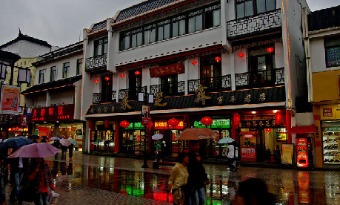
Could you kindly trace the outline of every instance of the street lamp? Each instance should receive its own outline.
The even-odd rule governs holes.
[[[148,128],[152,127],[151,126],[147,126],[151,123],[150,112],[150,108],[149,104],[152,103],[154,103],[154,96],[145,92],[143,93],[138,93],[138,100],[139,102],[143,102],[141,113],[142,115],[142,124],[143,124],[145,128],[144,145],[144,162],[142,166],[142,168],[148,168],[147,161],[147,149],[146,145],[147,141],[146,140],[148,136]]]

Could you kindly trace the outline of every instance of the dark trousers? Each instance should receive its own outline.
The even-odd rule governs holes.
[[[233,165],[233,163],[235,159],[233,158],[228,158],[228,166],[230,170],[230,171],[234,171],[236,167]]]

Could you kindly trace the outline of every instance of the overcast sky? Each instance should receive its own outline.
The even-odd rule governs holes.
[[[45,41],[52,45],[62,47],[77,42],[82,35],[82,30],[85,28],[89,28],[92,24],[114,16],[118,11],[143,1],[141,0],[0,0],[0,45],[16,38],[18,34],[18,30],[20,27],[22,33]],[[309,6],[312,11],[330,7],[340,5],[340,0],[307,0]]]

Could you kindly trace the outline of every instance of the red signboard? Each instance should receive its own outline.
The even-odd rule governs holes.
[[[20,126],[22,127],[26,127],[28,123],[28,116],[25,115],[21,115],[20,118]]]
[[[256,151],[255,147],[241,147],[241,161],[256,161]]]
[[[332,108],[323,108],[323,117],[333,117]]]
[[[164,76],[177,74],[184,73],[184,64],[182,63],[174,63],[176,64],[171,64],[169,65],[152,68],[150,68],[150,76],[153,77],[159,77]]]
[[[174,130],[180,130],[184,129],[184,123],[183,121],[179,121],[178,125],[177,126],[173,126],[169,125],[167,121],[156,121],[154,125],[154,129],[157,130],[165,130],[169,129]]]
[[[68,105],[63,105],[47,107],[39,108],[32,109],[32,121],[66,121],[73,120],[74,118],[74,105],[72,104]]]

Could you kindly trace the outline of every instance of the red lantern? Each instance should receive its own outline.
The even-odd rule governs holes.
[[[111,80],[110,79],[110,77],[106,76],[104,79],[107,81]]]
[[[121,73],[119,74],[120,78],[125,78],[125,74],[123,73]]]
[[[104,120],[104,128],[107,129],[109,128],[109,120]]]
[[[134,72],[136,76],[138,76],[142,73],[141,72],[137,70]]]
[[[267,47],[266,50],[268,53],[272,53],[274,50],[274,48],[272,47]]]
[[[283,124],[283,117],[281,112],[279,111],[278,110],[275,114],[275,123],[276,125],[280,125]]]
[[[199,121],[202,123],[202,124],[208,126],[212,124],[213,122],[212,118],[207,116],[206,116],[204,117]]]
[[[125,129],[128,127],[129,127],[130,123],[128,121],[124,120],[120,122],[120,126]]]
[[[237,113],[233,113],[233,114],[232,126],[236,127],[234,128],[239,127],[240,119],[240,115]]]
[[[239,55],[238,56],[241,58],[242,58],[246,55],[242,52],[241,52],[237,54]]]
[[[168,124],[172,126],[173,127],[177,126],[179,124],[179,120],[178,120],[173,117],[174,118],[172,118],[168,120]]]
[[[221,60],[221,57],[220,56],[216,56],[218,57],[215,57],[215,60],[218,64]]]
[[[196,60],[191,61],[191,63],[194,67],[198,62]]]
[[[93,82],[94,80],[94,84],[95,82],[96,84],[100,81],[96,78],[94,78]]]
[[[272,131],[272,128],[267,128],[264,130],[268,133]]]

